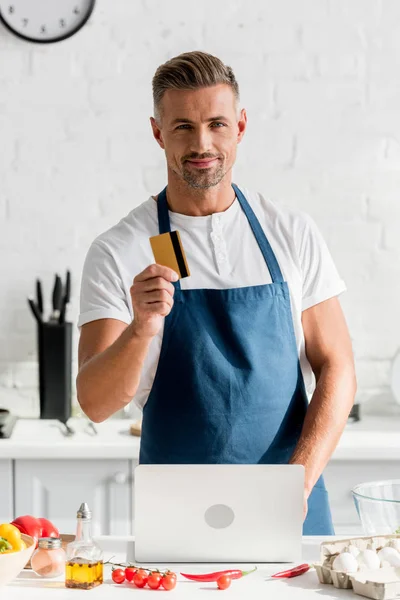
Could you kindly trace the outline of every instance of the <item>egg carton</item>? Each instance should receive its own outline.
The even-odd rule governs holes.
[[[400,597],[400,569],[392,567],[384,567],[374,570],[364,570],[354,573],[348,573],[341,571],[334,570],[331,566],[335,557],[350,544],[357,547],[361,551],[365,550],[370,543],[377,552],[391,540],[396,539],[400,539],[400,535],[384,535],[380,536],[361,537],[321,543],[321,561],[314,564],[320,583],[333,585],[336,589],[353,589],[355,594],[376,600],[391,600]]]

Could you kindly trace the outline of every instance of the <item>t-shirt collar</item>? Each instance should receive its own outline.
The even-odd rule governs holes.
[[[169,211],[170,220],[177,226],[181,225],[185,228],[189,229],[193,227],[208,227],[217,215],[222,226],[229,225],[235,217],[240,209],[240,205],[237,196],[236,196],[232,204],[225,211],[219,212],[204,216],[191,216]],[[152,211],[157,212],[157,203],[153,197],[149,197],[149,203]]]

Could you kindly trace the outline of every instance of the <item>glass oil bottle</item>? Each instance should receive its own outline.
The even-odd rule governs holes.
[[[66,570],[65,585],[68,588],[85,589],[91,589],[103,583],[103,554],[101,548],[92,540],[91,525],[92,514],[87,504],[83,503],[80,507],[77,513],[77,531],[75,540],[67,545],[66,552]]]

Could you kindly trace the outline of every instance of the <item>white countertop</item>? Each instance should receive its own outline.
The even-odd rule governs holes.
[[[346,426],[338,445],[332,457],[332,460],[363,460],[367,461],[372,460],[400,460],[400,418],[392,416],[380,417],[366,416],[359,422],[355,423],[350,423]]]
[[[290,567],[290,565],[263,564],[258,566],[257,572],[239,580],[233,581],[230,588],[224,591],[224,598],[239,600],[246,598],[253,600],[277,599],[282,600],[302,600],[323,595],[326,600],[356,598],[352,590],[337,590],[331,585],[323,585],[319,583],[316,573],[313,569],[301,576],[285,580],[276,580],[269,578],[272,574]],[[68,598],[88,598],[88,591],[69,590],[64,587],[63,578],[48,580],[36,577],[32,572],[24,571],[15,581],[1,590],[0,595],[8,600],[36,600],[62,600]],[[216,584],[191,582],[180,576],[181,571],[198,573],[233,568],[249,568],[249,565],[183,565],[170,565],[160,566],[160,570],[168,567],[179,575],[176,588],[168,594],[168,598],[208,598],[207,591],[217,591]],[[110,567],[106,566],[104,584],[90,591],[90,598],[132,598],[132,594],[151,590],[140,590],[129,584],[116,585],[112,582],[110,576]],[[105,537],[97,538],[105,553],[105,560],[109,560],[113,554],[115,563],[131,560],[134,538],[118,538]],[[312,537],[304,537],[302,562],[311,563],[319,559],[319,551],[320,543],[328,538]]]
[[[87,421],[83,419],[73,418],[68,421],[69,426],[75,431],[75,435],[67,438],[63,433],[66,429],[58,421],[33,419],[18,419],[10,439],[0,439],[0,458],[21,459],[108,459],[137,459],[139,455],[140,438],[130,435],[129,431],[131,420],[123,420],[111,419],[103,423],[94,425],[99,434],[93,435],[90,429],[86,429]]]
[[[90,459],[138,459],[140,439],[129,434],[130,420],[111,419],[95,426],[99,435],[89,435],[85,430],[86,421],[82,419],[72,419],[68,422],[77,433],[71,437],[65,437],[62,432],[64,427],[56,421],[50,421],[34,419],[20,419],[17,423],[10,439],[0,441],[0,459],[11,459],[63,459],[85,458]],[[331,460],[400,460],[400,419],[392,417],[378,417],[366,416],[360,423],[352,423],[347,426]]]

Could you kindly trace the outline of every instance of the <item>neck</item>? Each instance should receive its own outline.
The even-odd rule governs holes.
[[[82,541],[87,542],[91,540],[91,521],[89,520],[84,520],[78,519],[77,525],[76,540],[77,541]]]
[[[205,216],[219,212],[223,212],[229,208],[234,201],[235,195],[231,182],[231,171],[229,171],[219,184],[213,187],[206,189],[194,189],[168,168],[168,183],[167,192],[169,209],[174,212],[190,216]]]

